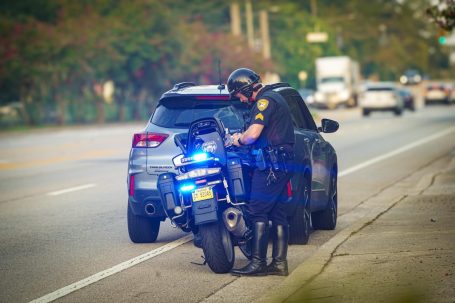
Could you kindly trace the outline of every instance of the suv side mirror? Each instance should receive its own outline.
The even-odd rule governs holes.
[[[327,133],[331,133],[336,132],[339,128],[339,123],[333,120],[324,118],[321,122],[322,127],[318,127],[318,131],[320,132]]]

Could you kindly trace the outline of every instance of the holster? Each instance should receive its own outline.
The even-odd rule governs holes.
[[[288,167],[289,161],[294,159],[294,155],[293,152],[286,151],[284,147],[276,147],[268,146],[268,147],[256,150],[255,154],[256,164],[257,168],[262,171],[268,168],[270,168],[276,171],[282,171],[286,173],[290,173],[290,167]]]
[[[266,169],[268,167],[266,159],[265,155],[264,157],[263,149],[257,149],[259,150],[255,150],[255,164],[258,170],[262,171]]]

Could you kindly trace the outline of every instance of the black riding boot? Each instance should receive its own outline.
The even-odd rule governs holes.
[[[288,243],[289,229],[288,225],[277,225],[273,226],[274,232],[273,249],[272,256],[273,260],[267,267],[268,275],[288,276],[287,250],[288,248]]]
[[[256,222],[254,226],[253,236],[252,243],[252,258],[249,264],[242,268],[238,269],[234,269],[230,272],[234,275],[239,276],[263,276],[267,275],[267,265],[266,260],[268,241],[268,232],[267,223],[263,222]]]

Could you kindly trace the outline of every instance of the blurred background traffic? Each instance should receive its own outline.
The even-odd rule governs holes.
[[[341,107],[356,108],[366,117],[373,111],[389,110],[399,117],[407,108],[412,111],[433,103],[451,104],[455,102],[455,0],[361,0],[337,1],[321,0],[239,1],[167,0],[82,0],[2,0],[0,4],[0,127],[4,129],[12,127],[116,122],[147,119],[153,111],[159,96],[178,82],[189,81],[199,84],[224,83],[231,71],[239,67],[248,67],[258,71],[265,82],[287,82],[299,90],[306,102],[316,108],[334,110]]]

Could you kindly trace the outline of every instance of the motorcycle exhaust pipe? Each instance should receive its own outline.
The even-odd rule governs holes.
[[[228,231],[232,233],[234,236],[239,237],[243,237],[247,231],[248,230],[244,219],[241,211],[235,208],[231,207],[230,207],[223,212],[223,220]]]
[[[154,205],[152,204],[149,204],[145,205],[145,211],[147,215],[151,215],[155,214],[155,210],[156,212]]]

